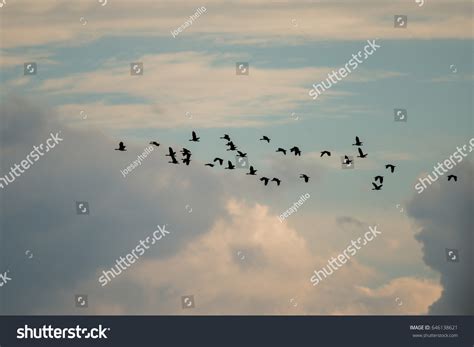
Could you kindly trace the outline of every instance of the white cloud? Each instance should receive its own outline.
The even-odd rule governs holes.
[[[204,3],[200,0],[187,1],[185,5],[170,1],[151,2],[144,0],[111,2],[102,8],[98,2],[70,2],[65,5],[61,0],[46,0],[39,2],[31,0],[19,2],[11,2],[2,11],[2,46],[7,47],[42,45],[53,43],[70,44],[106,36],[165,36],[177,41],[183,36],[215,37],[218,41],[230,44],[291,44],[298,40],[365,40],[373,37],[375,32],[379,39],[431,39],[472,38],[470,10],[470,1],[437,1],[421,8],[404,1],[379,1],[375,7],[372,1],[361,2],[357,1],[333,2],[326,1],[310,2],[302,0],[274,2],[270,0],[262,1],[205,1],[207,10],[195,24],[177,38],[173,39],[169,31],[177,28]],[[409,24],[407,30],[393,30],[393,17],[394,13],[406,13],[409,17]],[[87,17],[88,23],[84,26],[79,23],[79,17]]]

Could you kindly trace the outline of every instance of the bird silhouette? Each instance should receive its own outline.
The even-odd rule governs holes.
[[[344,157],[345,157],[344,164],[348,165],[352,163],[354,161],[350,159],[349,158],[346,154]]]
[[[278,152],[282,152],[285,156],[286,154],[286,150],[282,148],[279,148],[275,151]]]
[[[119,142],[119,148],[114,149],[116,150],[121,151],[126,151],[126,147],[123,142]]]
[[[391,173],[393,173],[395,169],[396,166],[391,164],[386,164],[385,167],[386,169],[390,169]]]
[[[194,131],[192,131],[192,137],[189,141],[195,142],[199,142],[200,137],[197,137],[196,132]]]
[[[376,183],[372,182],[373,187],[372,190],[381,190],[382,186],[382,184],[378,185]]]
[[[240,151],[236,151],[238,152],[238,156],[243,158],[247,156],[247,153],[243,153]]]
[[[225,139],[229,141],[231,140],[229,135],[228,134],[224,134],[224,136],[219,138],[221,139]]]
[[[252,167],[254,166],[250,166],[249,171],[250,172],[245,174],[248,175],[255,175],[257,171],[257,170]]]
[[[230,160],[229,162],[228,160],[228,166],[224,168],[226,169],[230,169],[229,170],[235,169],[235,167]]]
[[[191,154],[190,150],[189,150],[185,148],[183,148],[180,152],[185,156],[189,155]]]
[[[303,178],[305,179],[303,180],[307,183],[308,182],[310,177],[305,174],[302,174],[298,177]]]
[[[356,157],[363,158],[367,157],[367,153],[364,154],[361,148],[359,147],[358,149],[359,155]]]
[[[269,178],[265,177],[261,177],[260,180],[261,181],[263,181],[265,186],[268,184]]]
[[[230,147],[226,150],[229,151],[235,151],[237,148],[234,144],[233,142],[230,142],[226,144]]]
[[[299,148],[296,146],[292,147],[290,150],[290,152],[294,152],[294,155],[297,156],[301,156],[301,152]]]
[[[280,186],[281,180],[277,178],[274,178],[270,181],[275,181],[276,182],[278,186]]]
[[[166,154],[166,156],[175,157],[176,153],[170,146],[169,149],[169,154]]]
[[[324,150],[326,151],[321,151],[320,157],[323,157],[326,153],[327,156],[331,156],[331,152]]]
[[[214,164],[210,163],[206,163],[205,166],[214,167]]]
[[[219,158],[216,158],[212,161],[214,162],[218,161],[221,166],[223,165],[223,159]]]
[[[189,165],[191,160],[190,158],[192,157],[189,155],[182,159],[182,162],[186,164],[187,165]]]
[[[356,143],[352,144],[354,146],[362,146],[363,142],[362,143],[357,135],[356,137]]]
[[[455,182],[457,182],[457,176],[455,175],[448,175],[448,181],[451,181],[449,180],[454,179]]]
[[[267,143],[270,143],[270,138],[266,137],[268,136],[264,136],[259,140],[263,141],[261,140],[267,141]]]
[[[166,156],[169,156],[172,161],[171,161],[167,163],[179,164],[178,161],[177,162],[175,155],[176,157],[176,153],[170,146],[169,149],[169,154],[166,154]]]
[[[153,142],[148,143],[154,145],[158,147],[161,145],[157,142],[155,141],[151,141]]]
[[[383,176],[377,175],[379,176],[375,176],[374,180],[377,181],[379,181],[382,185],[383,181]]]

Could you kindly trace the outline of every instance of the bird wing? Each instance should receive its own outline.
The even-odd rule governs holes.
[[[358,147],[358,151],[360,156],[363,156],[364,154],[361,149],[362,148]]]
[[[373,181],[372,184],[374,188],[378,188],[378,187]]]

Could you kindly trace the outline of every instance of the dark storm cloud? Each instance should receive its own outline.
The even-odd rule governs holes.
[[[446,177],[442,176],[438,181],[427,189],[421,194],[415,194],[408,206],[408,213],[421,225],[421,231],[416,235],[416,239],[423,244],[424,260],[426,264],[441,274],[441,283],[444,289],[442,295],[439,300],[432,304],[429,311],[431,314],[444,315],[461,315],[474,314],[474,301],[471,296],[474,291],[472,265],[473,267],[473,202],[474,198],[473,179],[473,164],[464,162],[449,172],[458,176],[458,182],[448,182]],[[460,262],[447,262],[445,248],[459,249],[460,255]]]
[[[27,314],[48,306],[54,312],[62,313],[56,307],[57,293],[79,287],[84,280],[96,277],[95,272],[113,266],[115,259],[128,253],[139,241],[152,233],[158,224],[166,224],[171,236],[148,251],[143,257],[164,257],[172,255],[193,238],[209,229],[217,215],[223,216],[222,183],[202,167],[170,166],[164,154],[164,146],[154,150],[141,164],[124,179],[120,172],[141,154],[148,143],[128,143],[128,152],[113,151],[120,139],[110,139],[84,124],[83,130],[68,128],[59,122],[53,112],[35,102],[31,103],[20,97],[8,96],[1,108],[1,176],[7,174],[14,163],[20,163],[31,151],[33,146],[43,142],[53,133],[60,131],[63,141],[42,157],[12,183],[0,190],[1,231],[0,244],[0,271],[10,270],[12,280],[2,288],[0,298],[0,314]],[[90,215],[77,215],[75,201],[89,201]],[[194,207],[193,214],[184,210],[187,203]],[[31,250],[34,258],[28,259],[25,255],[25,250]]]

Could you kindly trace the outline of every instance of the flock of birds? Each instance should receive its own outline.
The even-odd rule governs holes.
[[[248,154],[239,150],[228,134],[223,134],[225,135],[219,138],[226,140],[227,151],[235,151],[237,157],[246,158]],[[190,150],[184,148],[180,151],[183,155],[182,162],[188,166],[191,161],[192,154]],[[281,179],[275,177],[271,178],[263,176],[259,179],[267,186],[269,182],[275,182],[278,187],[281,183]],[[169,147],[169,153],[165,155],[170,157],[170,161],[167,163],[174,164],[180,164],[176,157],[176,151],[174,151],[172,147]],[[212,167],[216,165],[223,166],[224,162],[223,158],[215,157],[212,163],[206,163],[205,166]],[[301,151],[296,145],[289,149],[295,156],[301,156]],[[200,138],[197,135],[195,131],[192,131],[192,135],[189,141],[194,142],[199,142]],[[255,169],[254,166],[250,166],[247,175],[255,176],[258,170]],[[224,169],[232,170],[237,167],[228,159],[227,165]],[[126,151],[126,145],[121,141],[118,148],[114,149],[118,151]],[[310,177],[306,174],[303,173],[298,177],[303,179],[305,183],[308,183]],[[269,144],[271,140],[268,136],[263,136],[259,141],[265,141]],[[280,147],[275,151],[287,155],[287,150]],[[329,156],[332,154],[328,151],[322,151],[321,156],[325,154]],[[157,142],[153,141],[149,143],[158,147],[161,145]]]
[[[363,143],[357,135],[354,142],[353,146],[357,146],[358,152],[358,158],[366,158],[368,154],[369,153],[364,153],[360,147],[364,144]],[[381,190],[383,186],[383,182],[384,176],[378,175],[374,177],[374,182],[372,182],[372,186],[373,186],[372,190]],[[395,169],[396,166],[392,164],[387,164],[386,163],[385,168],[390,170],[391,173],[394,173]],[[352,161],[349,159],[347,155],[346,154],[344,164],[347,165],[351,164]],[[379,184],[375,183],[378,182]]]
[[[224,134],[220,139],[226,140],[227,151],[236,151],[236,156],[242,158],[246,158],[248,154],[239,150],[228,134]],[[352,145],[357,146],[358,153],[357,157],[362,159],[367,157],[369,153],[364,153],[361,147],[362,147],[363,143],[357,135],[355,141]],[[383,184],[384,176],[376,175],[372,184],[372,190],[382,190]],[[180,152],[182,155],[182,162],[187,165],[190,165],[192,152],[184,147]],[[269,182],[275,182],[279,187],[282,180],[274,176],[271,180],[269,177],[262,176],[260,179],[266,187]],[[169,146],[169,153],[165,155],[170,157],[169,164],[180,164],[176,157],[176,152]],[[224,163],[224,159],[217,157],[210,163],[206,163],[205,166],[214,167],[218,163],[221,167]],[[296,156],[301,156],[301,151],[297,146],[293,146],[289,151]],[[344,157],[343,164],[348,166],[352,165],[353,160],[349,158],[346,154]],[[256,176],[257,171],[253,166],[249,166],[249,171],[246,175]],[[200,139],[197,135],[195,131],[192,131],[191,142],[199,142]],[[227,165],[224,169],[232,170],[236,168],[234,164],[228,159]],[[299,177],[306,183],[308,183],[310,178],[307,174],[301,173]],[[114,149],[120,151],[126,151],[126,147],[123,142],[119,142],[119,147]],[[386,164],[384,167],[394,173],[396,165],[391,164]],[[327,150],[320,151],[320,157],[326,156],[331,157],[331,152]],[[275,151],[284,155],[287,155],[287,150],[280,147]],[[263,136],[258,140],[270,143],[271,139],[267,136]],[[456,182],[458,178],[454,175],[448,175],[448,182],[452,177]],[[153,141],[149,143],[157,147],[161,146],[158,142]]]

